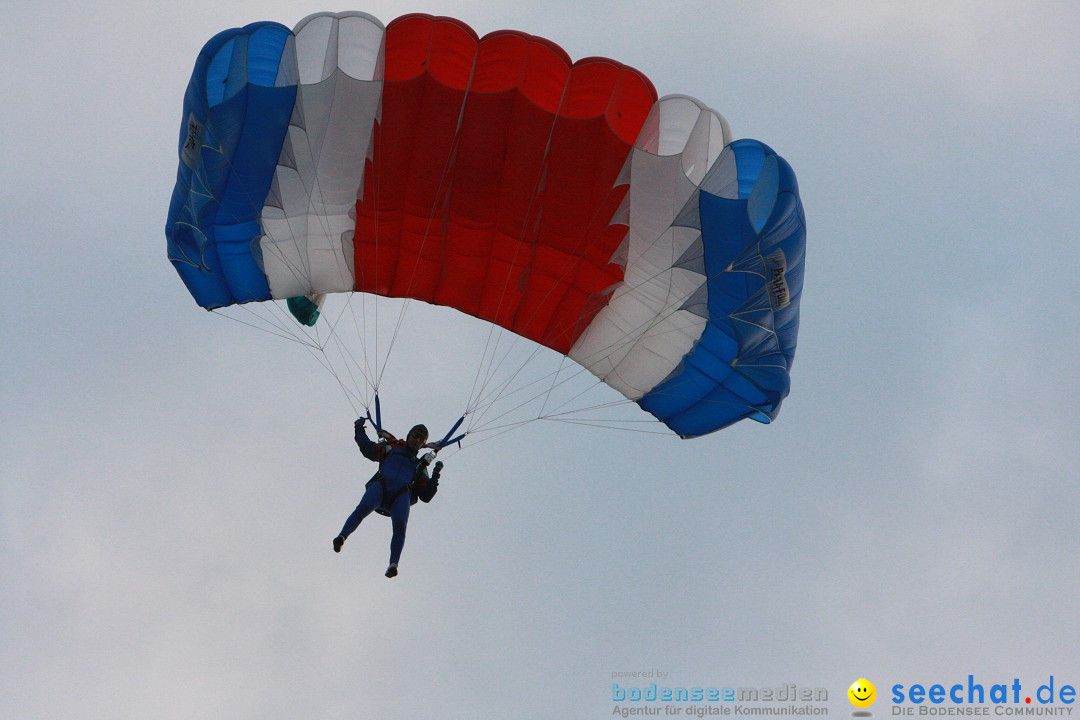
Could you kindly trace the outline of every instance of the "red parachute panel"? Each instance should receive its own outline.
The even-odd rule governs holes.
[[[381,119],[375,127],[374,157],[366,172],[362,198],[357,202],[356,290],[447,305],[488,320],[565,354],[604,300],[604,291],[622,278],[622,269],[608,262],[625,235],[625,228],[609,225],[626,189],[613,186],[657,94],[651,83],[637,71],[606,58],[589,58],[572,64],[566,53],[552,42],[516,31],[499,31],[480,38],[464,23],[448,18],[408,14],[388,24],[385,43],[385,81]]]

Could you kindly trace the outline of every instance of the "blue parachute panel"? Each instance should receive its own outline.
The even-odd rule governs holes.
[[[765,145],[754,140],[740,140],[729,146],[737,162],[738,198],[724,198],[702,190],[698,199],[707,281],[709,321],[696,345],[669,377],[640,399],[638,404],[683,437],[693,437],[719,430],[747,417],[767,424],[775,417],[790,388],[789,372],[794,358],[805,249],[805,224],[794,174],[786,162]]]
[[[276,23],[263,22],[221,32],[207,43],[198,57],[184,100],[185,125],[181,129],[179,152],[181,161],[166,226],[169,257],[199,306],[211,309],[235,303],[270,299],[269,286],[260,265],[258,241],[261,234],[258,219],[271,185],[295,101],[296,85],[276,86],[283,54],[293,38],[289,29]]]

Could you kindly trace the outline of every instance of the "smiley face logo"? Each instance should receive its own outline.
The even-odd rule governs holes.
[[[872,705],[876,697],[876,690],[873,684],[864,678],[860,678],[848,688],[848,696],[851,703],[858,708],[866,708]]]

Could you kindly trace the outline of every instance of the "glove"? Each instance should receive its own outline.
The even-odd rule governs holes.
[[[435,463],[433,471],[431,475],[431,481],[437,485],[440,477],[443,466],[443,461],[439,461]]]

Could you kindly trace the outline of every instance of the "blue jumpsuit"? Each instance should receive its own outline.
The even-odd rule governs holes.
[[[368,438],[363,425],[356,425],[355,440],[364,456],[368,459],[379,463],[379,472],[383,478],[382,482],[374,479],[369,483],[360,502],[347,519],[339,535],[345,539],[358,527],[363,519],[373,511],[386,505],[392,522],[392,537],[390,547],[390,564],[398,564],[404,544],[411,503],[410,484],[415,480],[423,481],[428,479],[427,471],[416,451],[406,445],[400,446],[384,442],[375,443]]]

